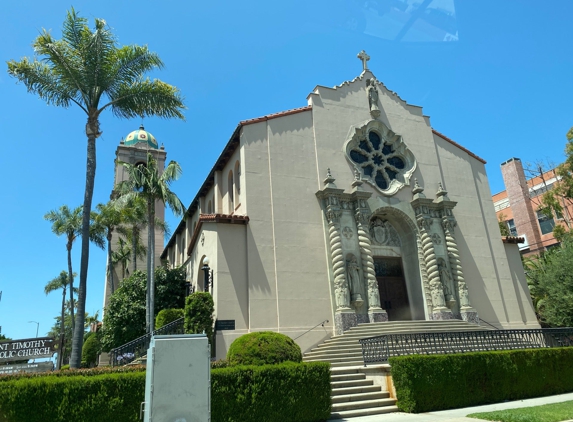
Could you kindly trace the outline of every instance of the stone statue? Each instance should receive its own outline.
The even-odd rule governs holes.
[[[440,279],[442,283],[444,291],[445,300],[447,305],[450,309],[454,306],[456,302],[454,295],[454,286],[453,279],[448,269],[445,261],[441,257],[438,261],[438,268]]]
[[[366,80],[366,82],[368,95],[370,110],[372,117],[376,118],[380,116],[380,110],[378,104],[379,96],[378,91],[376,87],[376,81],[373,77]]]
[[[356,257],[352,256],[350,260],[351,261],[347,261],[347,275],[350,287],[351,293],[351,303],[355,305],[358,309],[363,303],[362,292],[362,285],[359,270],[360,268]]]
[[[335,283],[335,294],[337,309],[349,309],[350,301],[350,296],[346,281],[346,280],[342,279],[337,283]]]

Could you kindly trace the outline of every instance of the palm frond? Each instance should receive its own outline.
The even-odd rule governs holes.
[[[114,64],[112,70],[113,79],[108,89],[111,98],[118,98],[118,93],[122,85],[130,85],[139,80],[143,74],[157,68],[160,69],[164,67],[163,63],[157,54],[149,51],[147,46],[130,45],[121,47],[114,52]]]
[[[185,120],[181,110],[185,109],[183,102],[183,98],[179,90],[173,86],[156,79],[152,81],[148,79],[136,81],[130,85],[121,85],[110,102],[101,108],[102,110],[110,106],[114,115],[124,118],[129,118],[151,116],[158,116],[164,118],[177,118]]]

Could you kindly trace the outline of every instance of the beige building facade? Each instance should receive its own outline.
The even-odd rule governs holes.
[[[516,245],[502,243],[483,160],[433,129],[420,107],[408,104],[378,81],[367,66],[367,56],[361,52],[363,71],[358,77],[333,88],[318,86],[308,95],[305,107],[240,122],[160,257],[175,266],[184,265],[195,290],[205,290],[205,258],[209,260],[207,275],[217,311],[216,356],[222,359],[234,338],[251,331],[272,330],[292,336],[305,352],[324,339],[361,323],[407,320],[463,319],[476,323],[485,322],[500,328],[538,328]]]

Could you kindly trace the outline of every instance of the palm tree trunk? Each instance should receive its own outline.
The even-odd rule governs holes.
[[[67,245],[67,249],[68,255],[67,253],[68,265],[68,272],[70,291],[70,296],[71,310],[70,308],[71,317],[72,333],[74,330],[75,325],[74,308],[74,299],[73,295],[74,293],[73,283],[72,260],[71,253],[72,245],[72,241],[70,240]]]
[[[86,184],[84,197],[82,223],[82,232],[80,278],[78,300],[77,319],[73,333],[72,344],[72,349],[70,363],[70,368],[75,369],[79,369],[81,364],[81,357],[83,342],[85,311],[87,283],[87,278],[89,258],[89,246],[90,240],[89,236],[90,222],[90,217],[94,187],[96,166],[96,138],[100,135],[99,128],[99,123],[97,117],[89,116],[86,128],[86,134],[88,135],[86,177]]]
[[[147,265],[148,277],[147,275],[148,283],[148,289],[147,293],[149,298],[148,309],[149,319],[148,332],[153,332],[154,328],[154,313],[155,291],[154,266],[155,254],[154,234],[155,224],[155,207],[154,200],[150,198],[147,205],[148,209],[148,260]]]
[[[132,270],[132,274],[136,271],[137,267],[137,244],[139,239],[139,235],[137,225],[133,225],[132,236],[132,265],[133,263]]]
[[[63,349],[64,345],[65,325],[64,321],[65,315],[66,288],[65,284],[63,288],[63,293],[61,311],[60,337],[59,341],[58,352],[58,359],[56,363],[56,370],[60,370],[63,363]]]
[[[108,245],[108,258],[108,281],[110,284],[110,289],[112,296],[114,292],[113,268],[112,257],[112,250],[111,246],[112,236],[112,231],[110,230],[109,229],[107,237]]]

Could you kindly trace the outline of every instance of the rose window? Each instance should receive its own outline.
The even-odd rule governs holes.
[[[356,146],[349,151],[350,158],[362,171],[365,177],[372,179],[377,186],[382,190],[387,190],[393,180],[396,180],[398,175],[402,172],[406,165],[405,160],[395,149],[391,144],[383,142],[377,133],[370,131],[366,139],[360,140]]]

